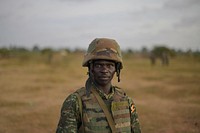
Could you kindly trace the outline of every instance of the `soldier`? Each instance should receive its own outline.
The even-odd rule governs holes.
[[[95,38],[90,44],[87,51],[82,64],[83,67],[88,67],[88,74],[89,76],[86,82],[84,87],[78,90],[67,97],[63,104],[61,111],[61,115],[56,132],[59,133],[66,133],[71,132],[75,133],[78,132],[93,133],[91,132],[108,133],[112,132],[115,133],[120,132],[141,133],[141,132],[135,105],[131,98],[127,96],[125,92],[121,89],[119,87],[113,86],[111,82],[116,72],[118,79],[118,83],[120,80],[120,70],[123,68],[122,57],[119,45],[115,40],[106,38]]]

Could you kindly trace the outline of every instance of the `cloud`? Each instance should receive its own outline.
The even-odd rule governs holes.
[[[82,47],[86,48],[91,40],[97,37],[107,37],[114,38],[122,44],[122,48],[130,47],[137,48],[137,49],[145,45],[149,47],[156,43],[166,43],[170,46],[181,47],[182,43],[186,42],[191,45],[184,46],[189,47],[200,48],[196,45],[200,42],[196,35],[197,33],[199,36],[199,18],[200,20],[199,11],[199,2],[195,0],[179,0],[175,1],[171,0],[164,0],[160,1],[156,0],[127,0],[123,1],[119,0],[109,0],[111,1],[103,0],[99,1],[95,0],[40,0],[36,1],[28,0],[21,0],[17,1],[9,0],[0,0],[0,45],[13,43],[27,45],[31,46],[36,43],[41,44],[41,46],[56,46]]]
[[[191,9],[192,8],[200,5],[200,1],[198,0],[175,0],[177,1],[172,0],[168,0],[164,5],[165,7],[175,10],[181,10],[179,9],[184,10]]]

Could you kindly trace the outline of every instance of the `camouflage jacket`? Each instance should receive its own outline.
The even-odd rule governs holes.
[[[80,109],[79,109],[80,107],[78,99],[76,94],[74,93],[73,93],[67,97],[63,104],[61,111],[61,115],[56,132],[57,133],[67,133],[69,132],[73,133],[77,133],[82,123]],[[133,101],[130,97],[128,97],[129,109],[130,110],[131,130],[132,133],[141,133],[138,117],[135,105]],[[114,94],[115,92],[116,94],[117,89],[114,88],[116,87],[112,87],[112,92],[108,95],[104,94],[102,91],[98,90],[97,90],[99,94],[102,98],[103,99],[108,101],[111,100]]]

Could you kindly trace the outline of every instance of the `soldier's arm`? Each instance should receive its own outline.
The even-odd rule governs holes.
[[[61,109],[61,114],[60,118],[56,132],[57,133],[66,133],[70,132],[71,133],[76,133],[81,124],[80,117],[79,107],[78,100],[77,96],[73,94],[71,94],[71,95],[67,97],[67,98],[64,102]]]
[[[141,130],[139,122],[138,115],[136,109],[136,107],[132,99],[130,97],[129,100],[129,104],[131,115],[131,129],[133,133],[141,133]]]

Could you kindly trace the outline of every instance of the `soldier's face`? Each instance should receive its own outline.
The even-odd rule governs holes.
[[[111,61],[105,60],[98,60],[94,61],[94,62],[92,70],[92,74],[95,81],[98,85],[102,85],[103,86],[108,84],[111,83],[111,79],[112,80],[115,73],[115,63]]]

